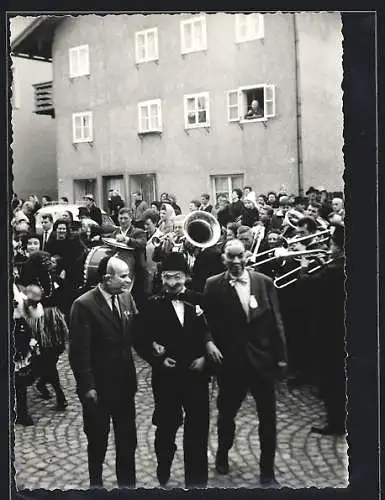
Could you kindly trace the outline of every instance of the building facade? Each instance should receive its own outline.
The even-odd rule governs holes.
[[[51,196],[54,200],[57,196],[57,178],[55,121],[49,116],[44,116],[34,113],[34,84],[48,81],[52,81],[52,66],[50,62],[23,59],[18,57],[12,57],[13,82],[11,88],[13,92],[11,100],[12,108],[12,159],[13,189],[22,199],[27,199],[30,194],[35,194],[40,198],[44,195]],[[18,17],[12,19],[11,26],[11,39],[15,37],[25,29],[31,22],[31,18]]]
[[[282,13],[245,15],[211,14],[78,16],[62,18],[47,36],[42,25],[12,49],[16,52],[29,52],[36,39],[44,39],[53,64],[53,102],[55,119],[59,194],[75,201],[86,192],[93,192],[99,204],[106,207],[109,188],[117,188],[129,203],[132,192],[141,190],[148,202],[158,198],[162,191],[174,193],[183,209],[203,192],[209,192],[214,200],[220,192],[229,195],[233,188],[251,185],[258,192],[277,190],[284,184],[291,193],[298,193],[312,181],[331,190],[340,190],[343,184],[342,132],[341,61],[330,54],[342,52],[340,14],[310,14],[310,19],[297,20],[302,16]],[[318,58],[326,51],[330,57],[324,80],[319,79],[321,69],[315,72],[314,47]]]

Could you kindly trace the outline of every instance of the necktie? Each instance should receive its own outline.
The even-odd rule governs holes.
[[[117,300],[117,295],[112,295],[111,298],[112,307],[112,311],[115,317],[118,321],[120,323],[121,323],[121,319],[120,314],[118,309]]]
[[[45,249],[47,242],[47,237],[48,231],[44,231],[43,246],[43,250]]]

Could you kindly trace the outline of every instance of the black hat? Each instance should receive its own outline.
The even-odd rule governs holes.
[[[312,186],[311,185],[305,194],[308,195],[314,192],[318,192],[318,190]]]
[[[171,252],[165,259],[162,266],[162,271],[180,271],[186,273],[184,274],[188,274],[188,267],[187,262],[183,255],[181,253],[177,252]]]
[[[331,237],[334,242],[339,248],[343,250],[344,248],[344,226],[340,224],[336,224],[335,228]]]

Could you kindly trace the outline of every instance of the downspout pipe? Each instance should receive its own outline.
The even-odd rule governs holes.
[[[302,138],[302,108],[300,88],[299,52],[296,13],[292,13],[292,17],[293,21],[294,43],[295,72],[295,82],[296,104],[296,117],[297,139],[297,178],[298,192],[299,196],[303,196],[304,189],[303,186],[303,161]]]

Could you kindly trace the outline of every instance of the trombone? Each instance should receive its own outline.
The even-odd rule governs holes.
[[[321,256],[326,256],[331,255],[330,251],[319,249],[312,249],[314,250],[309,250],[294,252],[288,252],[285,257],[300,257],[308,255],[313,257],[310,262],[319,262],[319,264],[308,271],[308,275],[313,273],[334,261],[335,260],[332,258],[323,262]],[[296,282],[299,278],[299,274],[303,266],[300,265],[295,268],[289,271],[274,279],[274,285],[277,289],[281,289],[291,285]],[[284,281],[291,276],[295,276],[288,281]]]
[[[155,236],[152,237],[151,241],[152,243],[156,248],[162,245],[162,244],[166,239],[170,239],[171,242],[175,237],[176,236],[174,232],[169,232],[159,237]],[[185,239],[185,236],[180,237],[180,239],[181,241]]]

